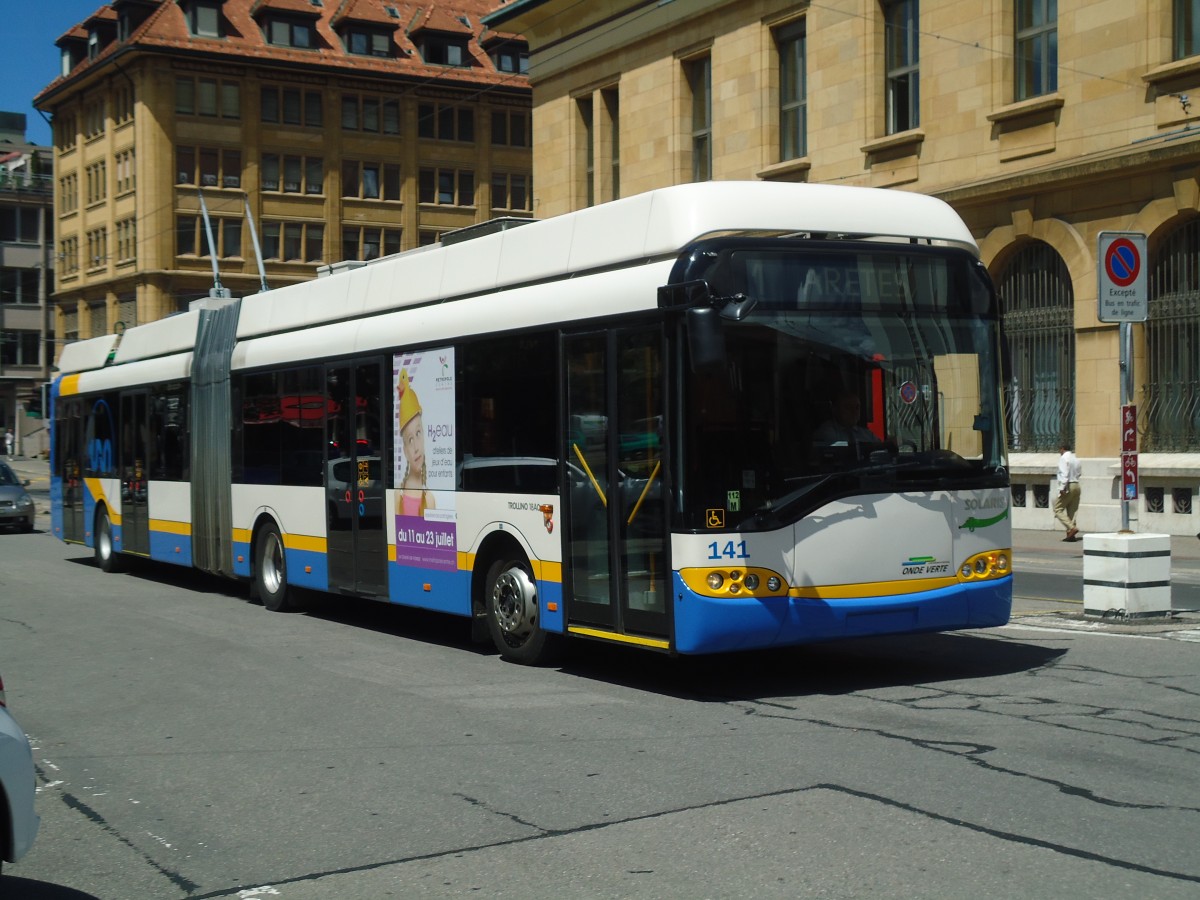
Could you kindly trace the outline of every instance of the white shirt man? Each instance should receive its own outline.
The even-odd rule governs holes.
[[[1066,541],[1075,541],[1079,532],[1076,523],[1076,515],[1080,502],[1080,490],[1081,466],[1078,459],[1068,444],[1064,443],[1060,446],[1060,455],[1057,476],[1058,493],[1055,499],[1053,507],[1055,518],[1066,530]]]

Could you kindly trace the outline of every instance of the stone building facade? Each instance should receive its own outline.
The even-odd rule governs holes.
[[[53,185],[51,150],[27,142],[25,114],[0,111],[0,435],[14,434],[14,454],[34,456],[44,452],[50,445],[42,408],[42,385],[48,380],[53,355],[53,333],[50,320],[48,298],[53,285]],[[0,453],[6,445],[0,441]]]
[[[530,91],[524,71],[528,57],[522,39],[481,25],[491,0],[416,5],[380,0],[114,0],[61,36],[62,75],[39,94],[35,105],[53,118],[55,165],[55,228],[59,263],[54,296],[59,336],[68,342],[169,316],[208,294],[215,282],[204,213],[209,214],[220,285],[236,296],[257,292],[261,282],[253,238],[261,241],[266,283],[273,288],[313,278],[319,266],[370,258],[435,242],[443,232],[500,216],[531,215]]]
[[[1085,466],[1080,524],[1085,531],[1116,530],[1121,524],[1119,325],[1098,321],[1098,241],[1102,232],[1138,232],[1147,235],[1148,321],[1131,327],[1140,455],[1140,498],[1129,506],[1136,530],[1188,534],[1200,532],[1200,69],[1200,2],[1193,0],[963,2],[959,0],[832,0],[818,4],[777,0],[598,0],[510,0],[483,20],[492,28],[521,33],[530,42],[536,216],[543,217],[670,184],[711,178],[839,183],[925,192],[948,200],[970,225],[999,291],[1004,319],[1003,358],[1013,490],[1013,523],[1018,527],[1055,528],[1049,506],[1059,441],[1073,442]]]

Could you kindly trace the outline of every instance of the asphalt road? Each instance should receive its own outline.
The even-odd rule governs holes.
[[[0,663],[10,707],[35,743],[42,831],[32,852],[0,880],[4,898],[355,898],[476,895],[506,897],[1195,897],[1200,891],[1200,783],[1196,761],[1200,748],[1200,628],[1144,635],[1013,625],[988,632],[835,643],[780,652],[681,661],[583,643],[563,669],[522,669],[470,645],[461,621],[367,603],[324,600],[302,615],[269,614],[228,583],[161,566],[105,577],[81,551],[43,534],[0,536]]]

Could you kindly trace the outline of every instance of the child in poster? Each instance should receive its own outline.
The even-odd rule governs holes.
[[[396,354],[393,360],[395,403],[394,435],[395,443],[395,518],[396,562],[401,565],[454,571],[457,567],[456,532],[454,505],[455,471],[454,421],[455,397],[453,347],[410,354]]]

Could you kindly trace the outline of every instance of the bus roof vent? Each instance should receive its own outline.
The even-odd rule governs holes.
[[[459,243],[508,230],[512,228],[538,221],[534,218],[510,217],[500,217],[447,232],[442,235],[441,241],[442,245],[450,245]]]

